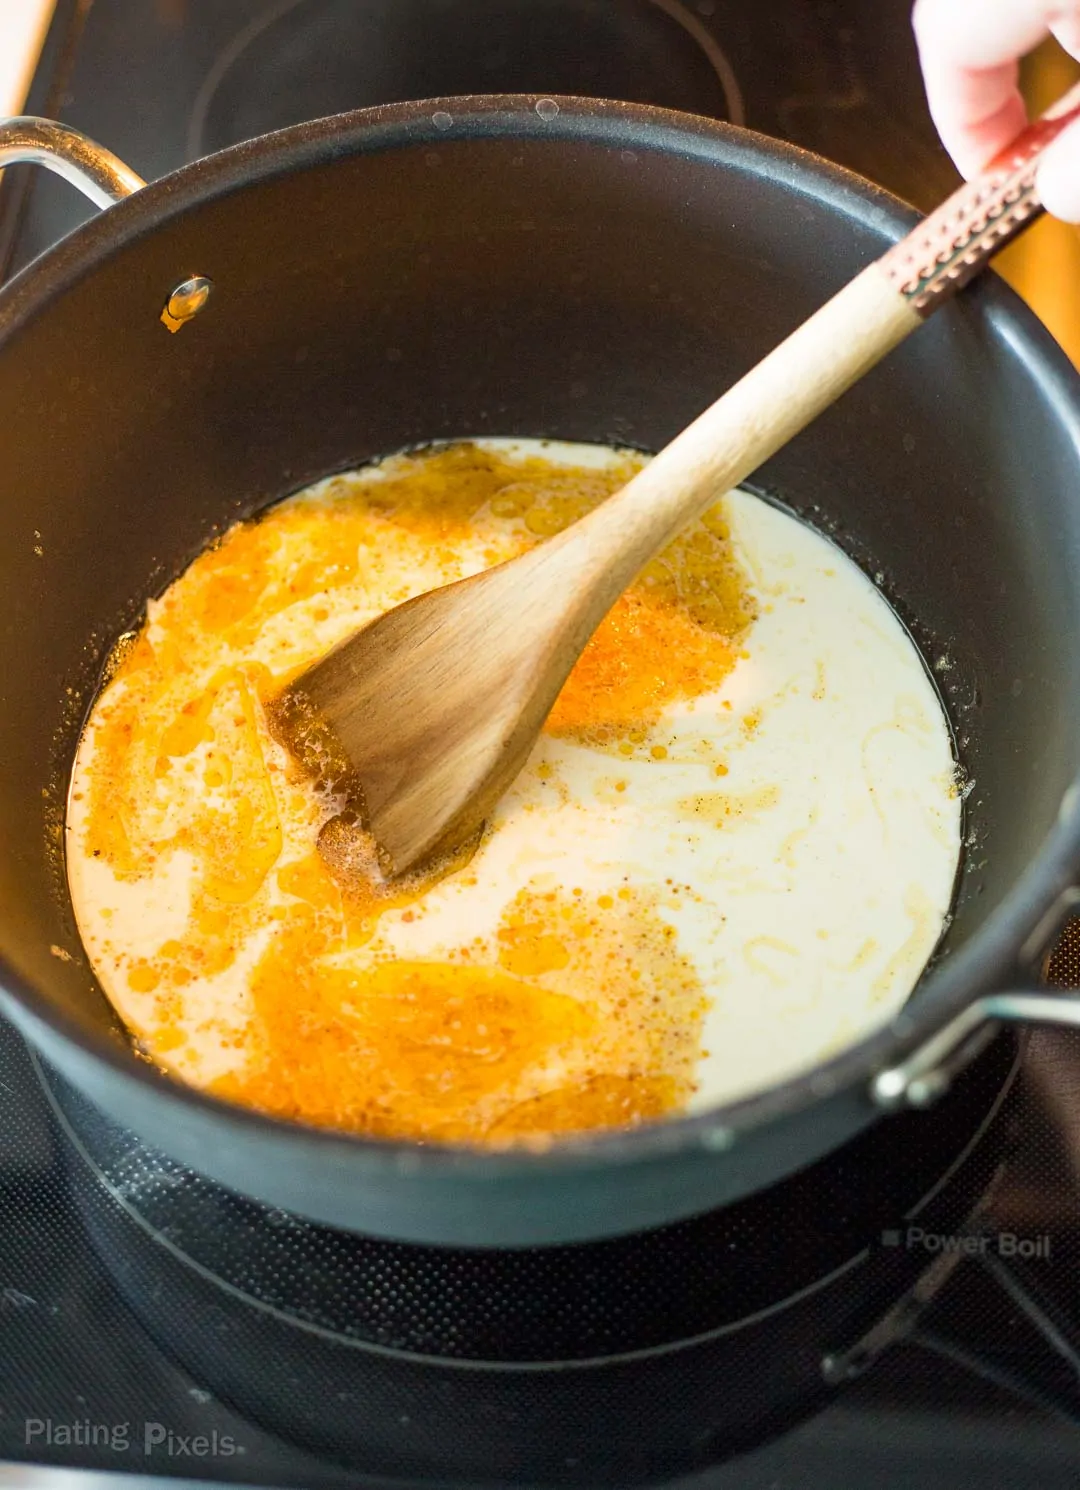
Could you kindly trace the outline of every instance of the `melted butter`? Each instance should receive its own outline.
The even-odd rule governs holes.
[[[231,531],[149,607],[147,625],[119,649],[80,748],[69,808],[69,877],[81,932],[101,982],[145,1050],[171,1072],[235,1101],[303,1122],[416,1140],[543,1144],[559,1134],[642,1122],[740,1095],[819,1058],[898,1008],[931,950],[947,908],[960,837],[948,735],[917,655],[867,580],[795,521],[744,495],[729,496],[649,567],[588,644],[524,773],[497,808],[487,834],[422,879],[388,884],[358,818],[346,764],[322,755],[311,778],[278,745],[270,726],[274,702],[294,674],[386,607],[510,557],[581,517],[634,474],[642,457],[592,448],[488,442],[413,455],[326,482]]]
[[[645,1119],[688,1099],[706,1000],[694,970],[673,944],[671,929],[639,894],[590,900],[553,891],[524,891],[507,907],[493,940],[458,948],[455,962],[392,959],[355,967],[349,957],[349,938],[337,924],[338,904],[316,861],[291,868],[288,881],[306,904],[283,926],[251,976],[254,1018],[247,1065],[214,1084],[220,1094],[281,1116],[400,1138],[508,1142],[518,1133],[567,1132]]]
[[[480,1137],[497,1106],[532,1067],[570,1058],[589,1038],[593,1021],[587,1008],[572,996],[554,993],[492,967],[397,961],[372,966],[361,973],[327,965],[324,959],[309,960],[311,941],[301,921],[280,936],[254,973],[253,988],[258,1023],[255,1057],[248,1070],[220,1081],[218,1092],[282,1116],[388,1136],[447,1139]]]
[[[774,785],[760,787],[749,793],[737,794],[714,791],[699,794],[678,800],[678,810],[690,818],[702,821],[717,829],[722,828],[733,819],[746,819],[771,810],[776,807],[781,798],[780,788]],[[782,855],[786,858],[790,847],[786,843]]]
[[[621,598],[594,635],[560,694],[546,726],[549,733],[575,736],[590,743],[618,741],[628,746],[644,743],[643,726],[657,724],[667,706],[682,699],[706,694],[718,688],[735,665],[736,653],[722,633],[711,632],[691,617],[678,601],[659,598],[653,591],[635,591]],[[643,736],[638,742],[624,738],[632,731]]]

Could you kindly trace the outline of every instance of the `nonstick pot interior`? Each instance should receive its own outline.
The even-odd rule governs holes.
[[[313,479],[415,443],[486,433],[661,445],[909,224],[892,199],[798,152],[714,124],[619,105],[510,99],[399,107],[299,128],[193,166],[103,215],[29,270],[0,303],[0,693],[0,945],[11,1009],[66,1072],[153,1140],[254,1195],[336,1222],[424,1240],[542,1240],[630,1229],[705,1208],[805,1162],[871,1119],[858,1055],[834,1082],[846,1107],[815,1102],[805,1082],[772,1103],[769,1149],[720,1153],[701,1127],[686,1130],[694,1165],[679,1171],[680,1126],[654,1145],[651,1200],[612,1180],[603,1152],[584,1167],[608,1187],[560,1212],[537,1177],[559,1167],[525,1155],[503,1191],[505,1221],[480,1220],[459,1167],[440,1222],[423,1184],[438,1156],[382,1163],[389,1188],[411,1184],[409,1204],[366,1198],[349,1166],[373,1147],[305,1135],[305,1165],[253,1161],[275,1124],[226,1119],[226,1109],[116,1074],[137,1066],[83,957],[63,885],[62,824],[67,772],[109,646],[217,532]],[[1052,343],[1002,286],[985,283],[934,320],[758,474],[758,483],[832,534],[877,577],[921,642],[947,700],[971,782],[969,847],[940,987],[928,979],[911,1006],[942,1014],[1010,972],[1021,930],[1033,923],[1064,873],[1060,842],[1052,865],[1040,858],[1078,768],[1080,703],[1074,665],[1080,642],[1080,423],[1073,375]],[[194,273],[211,277],[215,291],[205,312],[174,336],[158,320],[168,291]],[[619,1149],[623,1178],[656,1136],[644,1132]],[[817,1110],[778,1133],[783,1108]]]

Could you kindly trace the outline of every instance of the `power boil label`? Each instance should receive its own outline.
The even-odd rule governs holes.
[[[1051,1238],[1049,1234],[1021,1235],[1010,1232],[995,1232],[949,1234],[936,1232],[917,1225],[908,1225],[901,1228],[883,1230],[880,1239],[882,1247],[932,1255],[947,1254],[976,1257],[992,1255],[1005,1259],[1051,1259]]]

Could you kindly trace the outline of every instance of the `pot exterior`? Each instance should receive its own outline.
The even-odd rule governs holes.
[[[1014,1103],[995,1099],[1018,1060],[1014,1042],[1004,1039],[934,1118],[934,1141],[884,1125],[787,1183],[689,1223],[585,1245],[493,1251],[402,1246],[327,1230],[241,1200],[140,1146],[72,1090],[49,1078],[47,1091],[65,1133],[71,1191],[100,1260],[150,1335],[202,1385],[272,1431],[362,1473],[387,1475],[395,1483],[638,1485],[700,1470],[790,1427],[911,1328],[920,1311],[952,1271],[917,1251],[881,1244],[882,1234],[914,1221],[928,1233],[961,1232],[993,1183],[1013,1130]]]
[[[449,131],[417,104],[299,128],[194,165],[103,215],[32,267],[0,299],[0,401],[8,433],[0,482],[0,845],[0,959],[4,1006],[55,1066],[115,1117],[180,1160],[243,1192],[335,1225],[418,1241],[479,1245],[566,1241],[652,1226],[759,1190],[835,1148],[878,1119],[867,1093],[873,1072],[980,993],[1013,977],[1020,947],[1076,870],[1078,823],[1062,811],[1080,756],[1080,692],[1072,665],[1080,635],[1080,413],[1074,376],[1048,338],[1000,286],[983,286],[943,313],[758,474],[758,484],[836,537],[892,595],[939,674],[971,778],[969,849],[954,922],[939,962],[898,1024],[829,1066],[724,1112],[532,1155],[497,1156],[369,1143],[271,1122],[182,1090],[133,1057],[84,959],[63,885],[63,808],[73,749],[110,643],[219,531],[313,479],[411,444],[489,433],[660,446],[909,224],[885,195],[799,153],[720,126],[628,106],[564,101],[554,117],[522,98],[448,103]],[[195,275],[214,281],[208,305],[174,336],[159,321],[170,291]]]

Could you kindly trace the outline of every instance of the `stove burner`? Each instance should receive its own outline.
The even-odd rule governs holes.
[[[33,1059],[66,1143],[69,1181],[87,1233],[120,1294],[160,1347],[211,1394],[288,1442],[368,1473],[475,1480],[599,1485],[640,1483],[717,1464],[817,1411],[836,1388],[905,1336],[952,1272],[880,1239],[906,1217],[943,1234],[967,1227],[999,1173],[1018,1056],[1010,1039],[985,1051],[933,1114],[900,1114],[835,1155],[734,1206],[651,1232],[586,1245],[499,1251],[416,1247],[337,1232],[253,1203],[196,1176],[138,1141]]]
[[[699,113],[743,124],[743,98],[732,66],[716,39],[683,0],[433,0],[282,0],[239,32],[217,58],[196,99],[188,127],[187,154],[190,159],[291,124],[357,108],[421,98],[504,92],[571,94],[612,98]]]

